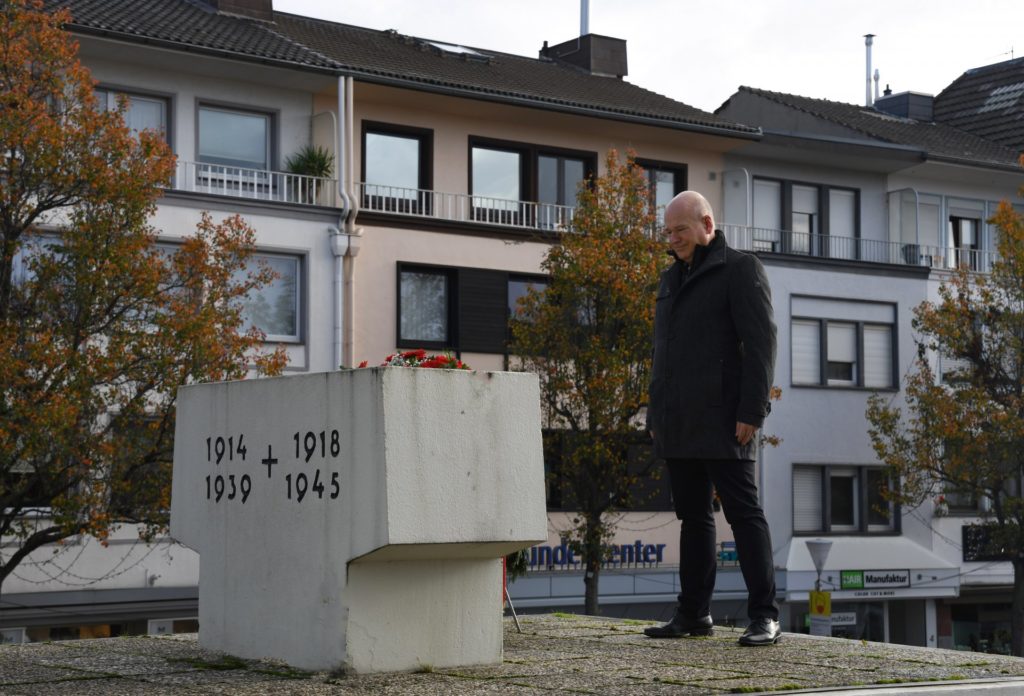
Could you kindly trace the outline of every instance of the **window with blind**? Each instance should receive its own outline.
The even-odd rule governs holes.
[[[531,286],[542,290],[548,280],[543,275],[515,274],[499,270],[400,263],[398,267],[397,344],[399,348],[419,348],[501,354],[505,352],[509,336],[509,319],[517,307],[518,300]]]
[[[794,465],[792,476],[793,510],[793,534],[838,534],[889,533],[898,532],[897,523],[898,517],[895,504],[885,499],[884,493],[891,488],[893,482],[884,468],[877,466],[848,466]]]
[[[793,296],[792,300],[791,345],[791,378],[793,386],[816,386],[891,389],[896,387],[896,365],[895,306],[887,304]]]

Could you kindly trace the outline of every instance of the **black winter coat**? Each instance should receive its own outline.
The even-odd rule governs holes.
[[[698,247],[694,260],[700,259],[691,272],[680,260],[662,273],[656,303],[653,365],[647,421],[648,429],[654,433],[656,455],[663,458],[754,460],[757,436],[743,447],[734,438],[737,421],[760,427],[770,410],[769,393],[772,384],[776,352],[776,335],[769,284],[762,264],[755,256],[729,248],[722,233],[718,231],[708,247]]]

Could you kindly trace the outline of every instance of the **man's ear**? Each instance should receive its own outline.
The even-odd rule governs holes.
[[[705,230],[706,234],[710,235],[714,233],[714,225],[712,219],[710,215],[704,215],[702,218],[702,224]]]

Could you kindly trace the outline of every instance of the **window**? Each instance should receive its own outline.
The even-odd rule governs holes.
[[[956,266],[965,265],[969,268],[976,270],[980,267],[979,262],[980,236],[979,232],[981,220],[953,215],[949,219],[949,238],[952,246],[951,253],[951,259]]]
[[[890,533],[896,531],[896,511],[894,503],[886,501],[883,494],[892,484],[886,470],[881,467],[851,466],[826,466],[794,465],[792,478],[794,533]]]
[[[891,305],[794,296],[792,300],[791,345],[791,381],[794,386],[858,387],[876,389],[894,389],[896,384],[895,350],[895,307]]]
[[[363,134],[362,157],[364,192],[362,204],[365,209],[374,211],[430,214],[429,190],[432,186],[432,146],[433,134],[430,130],[363,121]]]
[[[134,134],[144,130],[152,130],[161,134],[166,141],[168,132],[167,121],[168,101],[163,98],[115,91],[108,89],[98,89],[94,91],[98,101],[98,107],[114,111],[118,105],[118,98],[123,95],[127,100],[127,106],[124,116],[125,124]]]
[[[575,207],[579,188],[586,179],[587,163],[583,158],[542,154],[537,159],[537,200],[539,204],[537,214],[537,226],[543,229],[555,229],[564,228],[571,220],[571,209]]]
[[[508,340],[509,319],[516,306],[517,299],[526,293],[527,288],[546,285],[545,276],[510,273],[498,270],[457,267],[437,267],[400,263],[398,269],[398,347],[438,349],[504,354]]]
[[[451,307],[452,293],[450,272],[441,270],[421,269],[400,270],[399,279],[399,345],[414,344],[418,347],[436,347],[443,348],[451,345]]]
[[[547,285],[547,279],[541,276],[509,276],[508,283],[508,308],[510,317],[516,316],[519,311],[519,307],[518,302],[521,297],[525,297],[530,289],[535,289],[541,292]]]
[[[852,259],[858,258],[859,249],[856,240],[859,236],[859,190],[773,179],[755,178],[753,182],[753,225],[763,232],[755,236],[755,250]]]
[[[238,169],[267,170],[272,169],[271,117],[267,114],[202,105],[199,109],[198,120],[198,160],[202,163],[222,166],[208,168],[213,173],[238,174]]]
[[[638,159],[637,164],[643,168],[648,180],[652,198],[656,209],[657,224],[660,228],[664,223],[664,208],[672,199],[675,195],[685,190],[687,185],[687,170],[686,165],[681,164]]]
[[[244,275],[256,269],[261,261],[269,266],[278,276],[271,284],[249,294],[244,301],[241,328],[245,330],[254,326],[265,333],[267,341],[300,342],[300,284],[301,258],[294,256],[261,253],[252,255],[246,269],[240,271],[237,279],[241,280]]]
[[[550,148],[543,146],[470,138],[470,186],[472,197],[472,216],[474,220],[501,224],[534,226],[555,231],[569,225],[579,186],[595,171],[596,157],[593,153]],[[536,206],[522,204],[536,200]]]

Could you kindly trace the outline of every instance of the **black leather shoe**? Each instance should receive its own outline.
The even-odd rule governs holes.
[[[782,634],[779,622],[768,618],[758,618],[751,622],[745,631],[738,640],[739,644],[745,646],[759,646],[776,644],[781,641]]]
[[[708,615],[694,619],[688,619],[678,610],[672,620],[668,623],[661,626],[648,627],[643,630],[646,636],[653,638],[674,638],[704,636],[713,636],[713,622],[712,617]]]

